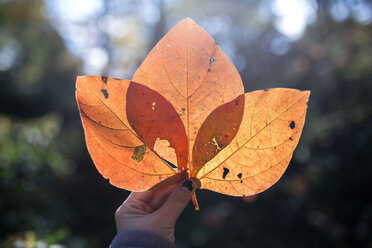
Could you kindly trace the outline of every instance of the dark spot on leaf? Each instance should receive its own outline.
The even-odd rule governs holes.
[[[293,121],[291,121],[290,126],[291,129],[294,129],[295,127],[295,122]]]
[[[107,99],[109,95],[108,94],[107,90],[106,89],[102,89],[101,91],[106,99]]]
[[[208,72],[211,72],[211,69],[208,69]]]
[[[215,60],[213,56],[210,58],[210,65],[212,65],[212,64]]]
[[[99,121],[99,124],[101,124],[101,121]]]
[[[238,104],[239,106],[239,103],[237,99],[235,102],[236,107]]]
[[[228,138],[228,136],[229,135],[225,134],[225,138]]]
[[[183,111],[185,111],[185,108],[180,109]]]
[[[239,178],[242,178],[242,173],[240,173],[236,176]]]
[[[241,180],[240,183],[243,183],[243,180]]]
[[[107,79],[109,79],[105,76],[101,76],[102,80],[106,85],[107,83]]]
[[[289,140],[293,141],[292,137],[290,137]]]
[[[223,172],[222,178],[225,179],[225,178],[229,172],[229,169],[227,168],[223,168],[224,171]]]
[[[142,146],[136,146],[133,153],[132,158],[134,160],[138,162],[139,162],[144,158],[146,151],[146,146],[144,145],[140,145]]]

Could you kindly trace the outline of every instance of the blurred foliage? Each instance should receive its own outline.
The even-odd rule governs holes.
[[[176,22],[186,16],[192,17],[212,35],[239,69],[247,91],[273,87],[289,87],[311,90],[307,119],[301,140],[287,171],[277,184],[258,196],[235,198],[208,191],[197,191],[201,211],[195,212],[191,205],[186,209],[176,226],[176,239],[179,247],[372,247],[372,160],[370,154],[372,147],[372,24],[357,18],[334,18],[335,7],[344,6],[350,13],[362,3],[372,12],[371,4],[361,1],[318,1],[315,18],[301,38],[291,40],[276,29],[275,15],[269,8],[272,1],[195,1],[125,1],[109,0],[103,2],[103,10],[75,23],[54,15],[50,8],[54,1],[0,0],[0,231],[0,247],[106,247],[115,235],[114,212],[129,193],[112,186],[100,176],[94,167],[87,152],[74,96],[75,76],[101,68],[101,72],[110,76],[129,78],[149,50]],[[106,60],[99,64],[93,59],[106,57]]]

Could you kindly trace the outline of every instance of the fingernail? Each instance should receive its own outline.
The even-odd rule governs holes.
[[[188,180],[184,181],[182,185],[183,187],[188,189],[190,191],[194,190],[193,189],[193,182],[191,180]]]

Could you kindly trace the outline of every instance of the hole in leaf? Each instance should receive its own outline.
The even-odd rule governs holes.
[[[107,99],[109,95],[108,94],[107,90],[106,89],[102,89],[101,91],[106,99]]]
[[[178,169],[176,168],[178,167],[169,161],[163,158],[165,162],[166,162],[174,169]]]
[[[223,170],[223,173],[222,177],[224,180],[229,172],[229,169],[227,168],[223,168],[224,172]]]

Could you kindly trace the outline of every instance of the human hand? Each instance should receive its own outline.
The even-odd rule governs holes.
[[[201,187],[200,181],[194,178],[195,179],[188,179],[181,183],[172,184],[164,187],[156,191],[150,190],[143,192],[132,192],[115,213],[116,224],[118,233],[125,230],[134,230],[134,229],[151,231],[161,235],[173,243],[175,242],[174,233],[174,226],[179,216],[187,205],[196,189]]]

